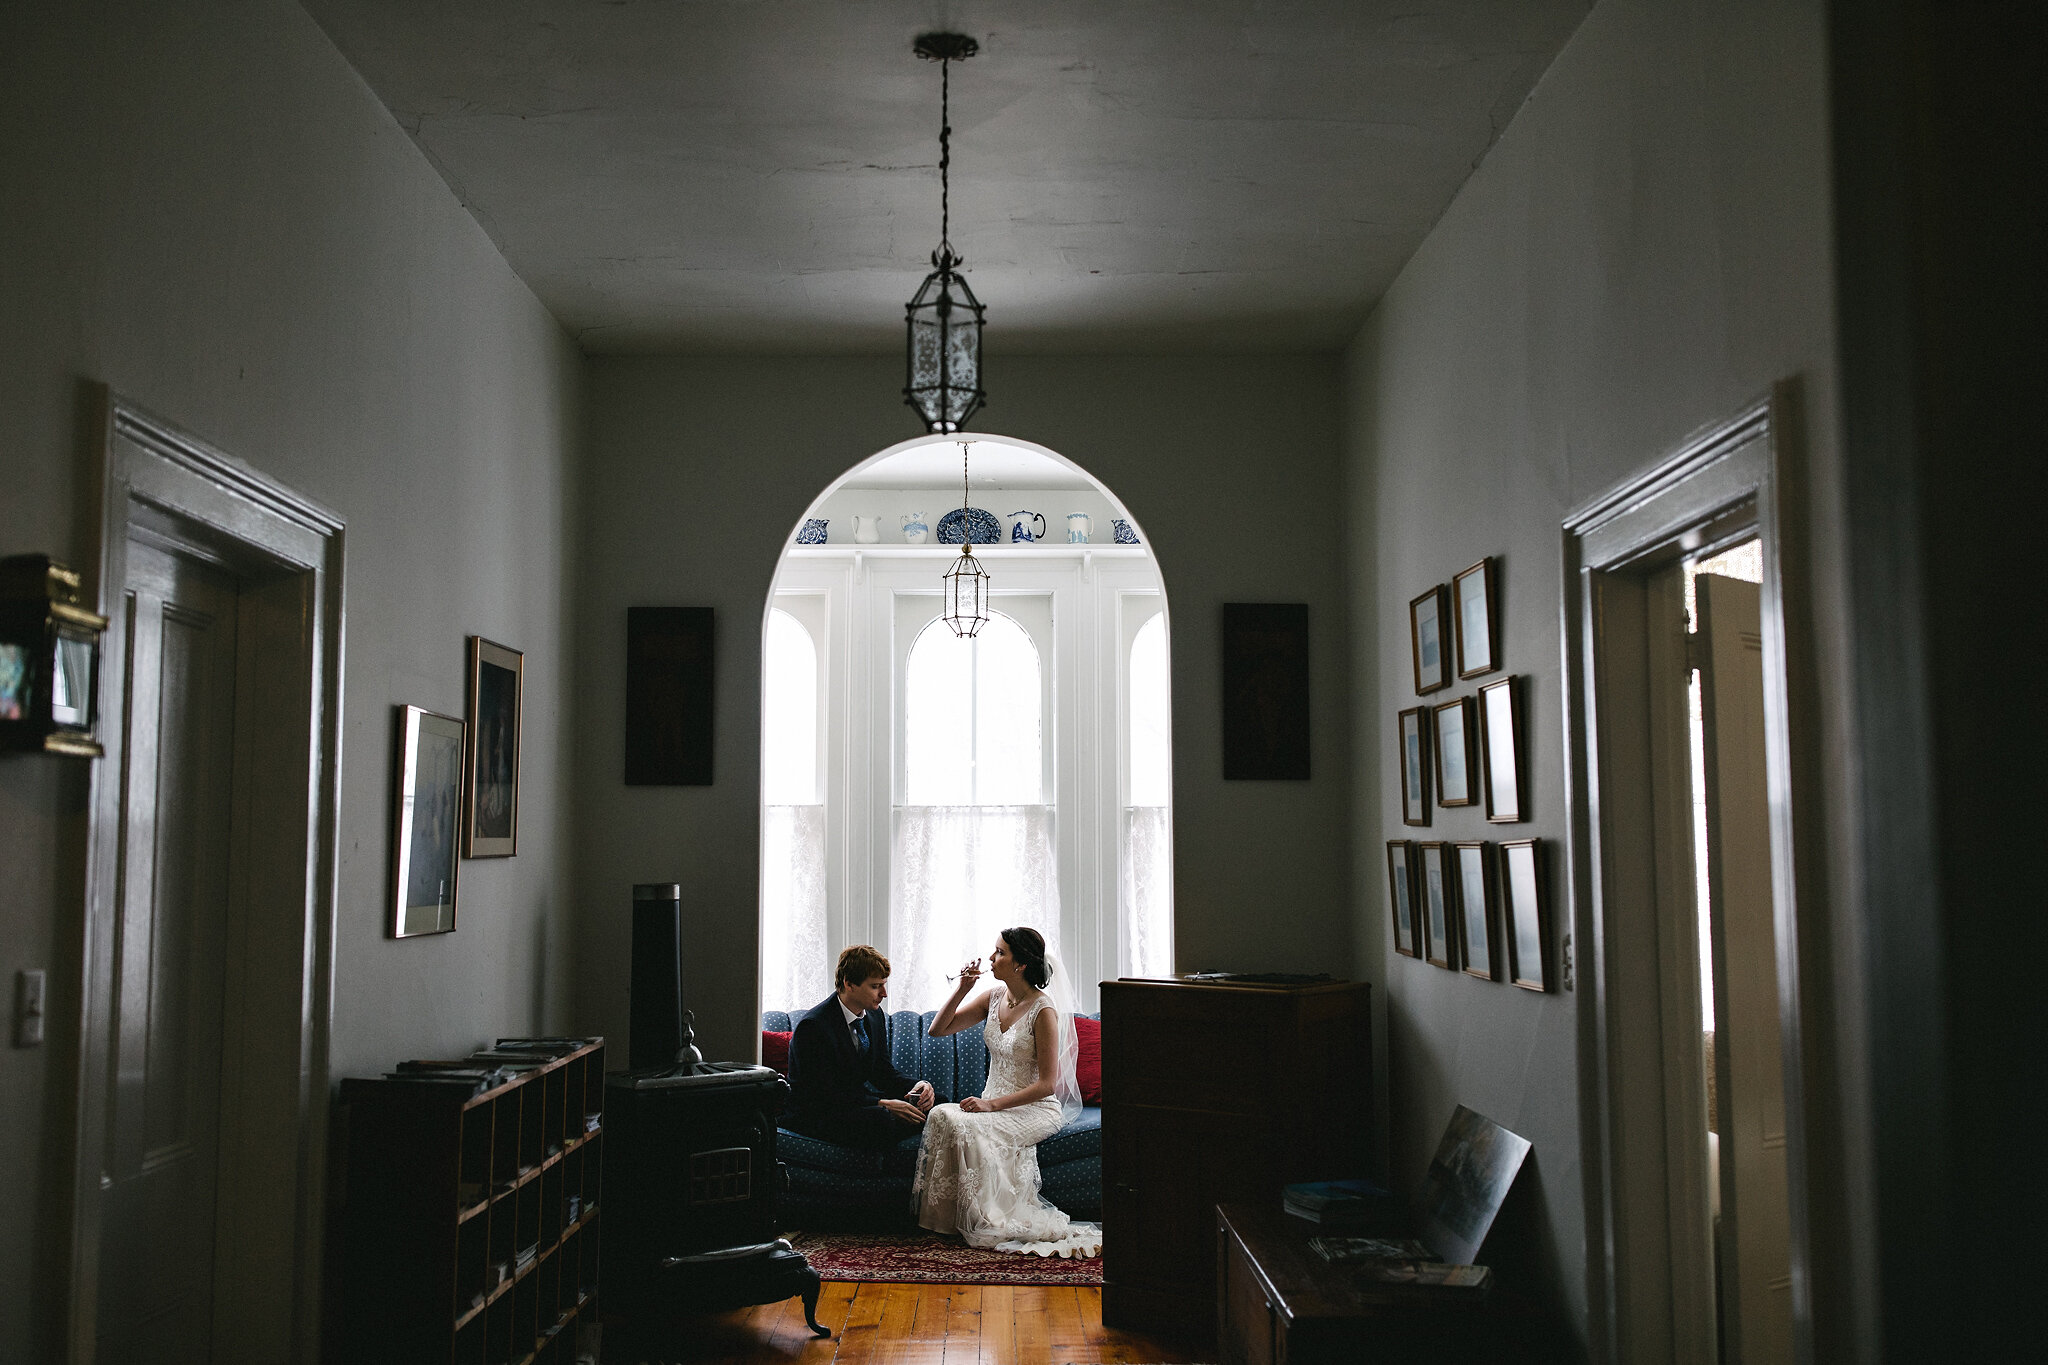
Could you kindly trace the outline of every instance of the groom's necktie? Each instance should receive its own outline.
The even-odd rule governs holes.
[[[849,1021],[849,1027],[852,1033],[854,1045],[858,1053],[865,1055],[868,1051],[869,1044],[867,1036],[862,1025],[864,1016]]]

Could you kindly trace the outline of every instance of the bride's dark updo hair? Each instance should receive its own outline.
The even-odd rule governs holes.
[[[1046,948],[1043,936],[1035,929],[1021,926],[1002,930],[1000,936],[1022,973],[1024,980],[1034,988],[1043,989],[1050,978],[1045,956]]]

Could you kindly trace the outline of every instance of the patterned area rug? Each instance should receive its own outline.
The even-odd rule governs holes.
[[[792,1233],[785,1234],[824,1280],[848,1282],[897,1282],[957,1284],[1101,1286],[1103,1280],[1101,1258],[1067,1259],[991,1251],[969,1247],[931,1233]]]

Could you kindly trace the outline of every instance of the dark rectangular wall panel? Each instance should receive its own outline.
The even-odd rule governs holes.
[[[624,782],[628,785],[713,785],[714,609],[702,607],[637,607],[628,609],[626,730]]]
[[[1310,776],[1308,606],[1302,603],[1268,604],[1225,603],[1223,609],[1223,775],[1226,780],[1308,780]]]

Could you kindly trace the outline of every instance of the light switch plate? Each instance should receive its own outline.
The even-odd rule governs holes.
[[[39,1047],[43,1044],[46,990],[46,972],[40,969],[19,971],[17,975],[17,1001],[15,1021],[15,1046],[19,1048]]]

